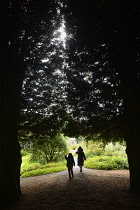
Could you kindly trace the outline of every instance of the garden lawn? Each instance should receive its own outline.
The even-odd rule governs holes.
[[[21,173],[21,177],[27,177],[43,175],[47,174],[54,173],[68,169],[66,167],[66,163],[65,161],[59,162],[54,162],[45,164],[41,164],[36,162],[34,163],[35,162],[30,162],[30,156],[27,155],[22,157]]]

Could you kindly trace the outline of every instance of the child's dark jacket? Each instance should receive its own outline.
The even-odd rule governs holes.
[[[78,154],[78,166],[81,165],[83,166],[84,164],[84,160],[86,160],[86,159],[85,155],[83,151],[77,151],[76,154]]]
[[[75,166],[75,162],[73,156],[65,156],[65,158],[67,161],[67,167],[69,168],[73,168],[71,167]]]

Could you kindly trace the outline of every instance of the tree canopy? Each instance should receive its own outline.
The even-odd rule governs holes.
[[[82,1],[67,1],[66,3],[59,1],[50,9],[49,13],[51,14],[49,18],[51,25],[45,25],[48,32],[40,37],[32,49],[30,60],[26,73],[26,78],[23,84],[23,93],[25,104],[23,109],[28,119],[23,119],[25,125],[30,125],[31,130],[54,132],[60,131],[64,127],[63,131],[67,134],[72,135],[85,135],[95,133],[101,133],[105,136],[123,138],[124,136],[124,124],[125,120],[124,111],[124,101],[126,94],[131,91],[126,89],[134,87],[134,81],[130,81],[129,87],[125,85],[124,76],[128,80],[132,79],[132,70],[130,75],[129,70],[121,64],[123,58],[124,65],[128,65],[127,58],[131,63],[129,57],[134,58],[134,53],[133,44],[137,39],[133,22],[137,19],[137,12],[134,17],[134,11],[138,9],[135,4],[130,4],[124,1],[114,3],[103,1],[95,1],[86,3]],[[65,47],[63,46],[64,42],[60,38],[60,28],[64,23],[66,35],[65,42]],[[132,63],[138,62],[138,52]],[[139,82],[139,72],[137,69],[137,78]],[[124,52],[127,46],[128,51]],[[40,27],[44,29],[44,24]],[[138,88],[138,82],[136,83]]]

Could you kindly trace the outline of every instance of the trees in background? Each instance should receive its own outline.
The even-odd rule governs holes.
[[[32,155],[31,156],[31,160],[38,161],[42,161],[43,163],[55,161],[64,160],[64,157],[67,152],[67,146],[66,141],[63,135],[61,134],[56,134],[56,135],[52,137],[48,136],[41,137],[41,136],[35,141],[32,143],[31,144],[31,151]]]

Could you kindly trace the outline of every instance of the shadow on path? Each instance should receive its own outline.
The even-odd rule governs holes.
[[[33,209],[38,210],[57,210],[61,209],[67,210],[71,209],[76,210],[86,209],[91,210],[101,209],[106,210],[114,209],[118,210],[123,209],[131,209],[135,210],[140,209],[140,196],[128,193],[129,181],[129,173],[127,170],[123,171],[122,170],[110,171],[92,170],[84,168],[81,174],[78,167],[74,167],[74,178],[70,179],[69,180],[67,171],[60,172],[58,173],[40,176],[37,177],[21,178],[21,186],[23,195],[19,202],[7,209],[10,210],[29,210]]]

